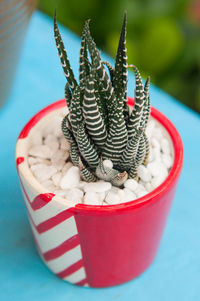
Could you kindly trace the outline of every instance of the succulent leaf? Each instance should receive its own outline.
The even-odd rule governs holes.
[[[122,171],[124,172],[119,173],[112,178],[111,181],[112,185],[119,187],[120,187],[124,184],[128,177],[128,175],[126,171]]]
[[[106,166],[104,166],[103,161],[101,156],[100,161],[96,169],[95,173],[99,179],[101,179],[105,181],[109,181],[115,186],[122,186],[124,182],[125,182],[128,177],[128,175],[125,171],[121,173],[117,170],[113,168],[110,168]]]
[[[150,151],[149,141],[145,133],[143,131],[143,135],[145,142],[145,155],[143,163],[146,167],[147,164]]]
[[[90,70],[90,65],[88,60],[87,47],[85,37],[84,31],[82,35],[82,36],[80,52],[79,67],[79,78],[80,88],[83,89],[84,89],[86,83],[86,79],[89,74]]]
[[[92,168],[96,168],[99,163],[99,157],[97,152],[95,149],[94,145],[90,140],[88,137],[83,125],[84,124],[79,124],[78,126],[77,133],[78,147],[81,154],[84,158],[88,164]]]
[[[86,181],[87,182],[94,182],[98,179],[97,178],[92,172],[90,172],[88,168],[86,168],[82,161],[80,157],[79,158],[79,165],[78,165],[79,167],[82,180]]]
[[[141,135],[139,139],[139,142],[138,151],[135,159],[137,166],[143,163],[145,159],[146,155],[146,145],[144,135]]]
[[[138,177],[137,174],[137,170],[138,164],[137,166],[136,162],[134,158],[131,163],[131,167],[129,171],[128,172],[128,177],[132,179],[136,179],[137,181]]]
[[[82,96],[80,88],[81,87],[77,85],[75,91],[73,92],[70,109],[70,119],[72,127],[73,132],[75,137],[76,137],[77,133],[77,128],[79,124],[83,122],[82,110],[81,105]]]
[[[54,21],[54,35],[56,44],[58,51],[59,56],[60,58],[61,64],[63,68],[65,76],[69,84],[72,91],[76,88],[77,84],[76,80],[73,73],[67,54],[66,50],[65,49],[64,44],[61,37],[57,24],[56,17],[56,12],[55,10]]]
[[[113,85],[114,76],[115,72],[115,68],[107,61],[102,61],[103,64],[107,66],[105,67],[107,67],[109,71],[110,77],[112,83]]]
[[[94,142],[95,144],[101,148],[102,148],[105,143],[107,136],[107,132],[102,118],[100,113],[95,95],[94,82],[95,80],[94,71],[92,71],[87,79],[84,93],[83,102],[83,114],[85,121],[86,127],[91,138]]]
[[[71,103],[72,94],[70,88],[68,81],[65,86],[65,97],[66,103],[68,107],[69,109],[71,105]]]
[[[91,57],[93,67],[95,70],[98,77],[98,79],[102,84],[102,88],[101,93],[103,98],[104,97],[107,101],[107,106],[109,115],[112,116],[113,109],[115,108],[115,104],[116,100],[111,82],[107,73],[101,60],[99,51],[96,47],[96,45],[91,36],[89,26],[89,20],[85,22],[84,32],[85,36],[88,47]]]
[[[139,145],[139,141],[141,134],[142,136],[142,131],[140,130],[135,129],[135,132],[131,139],[130,138],[123,153],[120,159],[120,160],[119,164],[121,168],[122,166],[124,170],[129,170],[130,168],[130,162],[132,162],[132,160],[136,158],[137,153]]]
[[[122,153],[127,143],[127,132],[124,119],[121,117],[120,119],[118,113],[115,120],[114,118],[110,128],[106,142],[102,154],[103,159],[110,159],[114,164],[118,163]]]
[[[71,141],[73,138],[73,136],[67,125],[68,121],[68,115],[66,115],[62,121],[61,127],[62,129],[62,131],[66,139],[70,144],[71,142]]]
[[[124,14],[124,18],[121,31],[118,47],[115,63],[115,67],[114,80],[113,82],[115,94],[117,99],[119,103],[123,106],[123,102],[125,98],[126,101],[127,85],[127,77],[128,73],[127,68],[128,67],[127,60],[127,56],[126,51],[127,53],[126,46],[126,22],[127,24],[126,17],[126,11]]]
[[[105,181],[109,181],[115,186],[121,187],[128,177],[138,180],[137,171],[139,164],[146,164],[149,156],[149,142],[145,132],[150,113],[150,100],[149,89],[150,79],[148,76],[144,88],[140,74],[137,68],[133,66],[136,81],[135,104],[130,114],[126,103],[127,83],[127,63],[125,39],[126,33],[126,15],[125,13],[116,58],[115,68],[107,62],[102,62],[99,52],[91,36],[89,28],[89,21],[86,21],[82,35],[80,54],[79,80],[80,84],[78,85],[74,77],[56,22],[56,16],[54,19],[54,28],[56,44],[63,68],[68,81],[65,86],[65,97],[69,112],[62,121],[62,130],[65,137],[70,144],[70,155],[72,163],[79,168],[81,177],[84,181],[91,182],[101,179]],[[103,159],[110,159],[113,164],[113,169],[103,165]],[[105,66],[107,66],[110,75],[106,72]],[[87,57],[90,53],[91,63]]]
[[[146,129],[147,124],[149,119],[150,113],[150,105],[151,107],[150,100],[149,90],[150,82],[150,77],[148,76],[146,81],[145,83],[144,92],[145,98],[143,110],[142,123],[142,125],[141,125],[143,129]]]

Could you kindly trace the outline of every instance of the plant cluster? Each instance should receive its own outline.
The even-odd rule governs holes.
[[[107,62],[101,60],[100,54],[90,33],[89,24],[89,20],[85,22],[82,34],[79,64],[79,84],[75,78],[56,22],[56,14],[54,17],[54,32],[57,49],[67,82],[65,88],[65,97],[69,112],[63,120],[62,125],[63,134],[70,143],[70,156],[74,165],[79,167],[81,176],[84,181],[91,182],[101,179],[109,181],[116,186],[122,186],[127,178],[137,179],[137,169],[140,164],[146,164],[149,153],[149,143],[145,131],[150,113],[150,103],[149,88],[150,78],[148,77],[144,86],[139,71],[135,66],[131,65],[135,73],[136,84],[135,95],[135,103],[132,111],[129,110],[127,104],[127,83],[128,69],[126,50],[126,13],[125,13],[121,31],[115,63],[114,67]],[[113,166],[105,165],[103,160],[108,160],[112,161]]]

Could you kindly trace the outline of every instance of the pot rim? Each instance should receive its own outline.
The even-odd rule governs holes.
[[[155,202],[173,186],[176,182],[180,174],[182,168],[183,162],[183,144],[180,136],[177,130],[171,121],[162,113],[153,107],[151,109],[151,116],[159,122],[166,130],[171,138],[174,150],[174,161],[170,171],[166,179],[156,188],[151,192],[140,198],[124,203],[112,205],[107,205],[105,206],[101,205],[97,205],[75,204],[74,209],[82,212],[83,213],[90,213],[91,211],[96,214],[104,212],[117,211],[121,211],[129,209],[138,208],[151,204]],[[24,127],[21,132],[19,136],[17,141],[22,139],[28,136],[29,132],[37,123],[37,122],[49,113],[53,111],[61,108],[66,106],[66,102],[64,98],[49,105],[41,110],[32,117]],[[134,105],[133,98],[128,97],[127,104],[131,106]],[[26,159],[24,163],[29,167]],[[17,153],[16,149],[16,158],[18,158]],[[54,200],[56,197],[54,195]]]

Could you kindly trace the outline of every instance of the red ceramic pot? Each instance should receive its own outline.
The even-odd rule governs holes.
[[[166,180],[152,192],[136,200],[118,205],[98,206],[79,204],[75,206],[49,192],[37,182],[30,171],[27,162],[27,152],[29,135],[43,118],[66,105],[64,99],[47,107],[34,116],[23,129],[18,139],[16,151],[17,168],[32,229],[40,255],[49,268],[58,276],[65,280],[78,285],[96,287],[105,287],[117,285],[133,279],[145,271],[152,262],[156,255],[172,202],[183,163],[183,148],[181,139],[173,124],[161,113],[152,107],[151,115],[163,126],[170,136],[174,153],[174,163]]]

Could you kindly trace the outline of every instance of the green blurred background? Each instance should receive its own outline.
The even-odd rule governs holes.
[[[57,8],[57,16],[58,20],[80,36],[84,22],[88,18],[92,20],[91,27],[92,34],[98,46],[110,55],[115,57],[123,15],[124,10],[127,10],[128,19],[127,34],[128,64],[134,64],[140,69],[143,76],[151,75],[151,81],[165,91],[169,93],[196,111],[200,112],[200,6],[199,0],[96,0],[40,0],[38,4],[39,8],[44,12],[52,16],[55,8]]]

